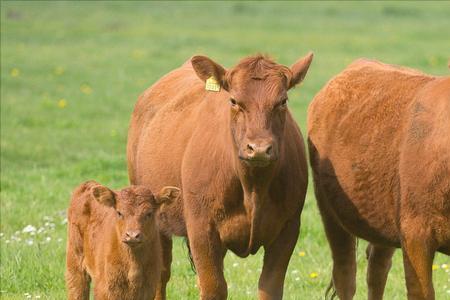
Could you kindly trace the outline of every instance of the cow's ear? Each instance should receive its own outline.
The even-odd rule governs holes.
[[[160,205],[164,203],[168,204],[178,199],[181,193],[180,189],[176,187],[170,186],[166,186],[161,189],[160,192],[155,195],[155,201],[157,205]]]
[[[290,78],[290,81],[288,85],[288,89],[292,88],[296,85],[300,83],[304,79],[306,75],[313,58],[313,53],[311,52],[304,57],[300,59],[295,63],[291,66],[292,78]]]
[[[209,58],[204,56],[195,56],[191,58],[191,63],[197,75],[201,80],[205,81],[212,78],[220,84],[220,86],[226,90],[228,90],[228,86],[226,80],[226,69]]]
[[[92,196],[100,203],[107,206],[111,207],[115,207],[116,203],[115,193],[108,188],[102,185],[95,185],[91,190]]]

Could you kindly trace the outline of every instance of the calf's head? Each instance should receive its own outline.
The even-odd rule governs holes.
[[[149,189],[141,186],[134,186],[128,187],[117,192],[113,191],[106,187],[101,185],[95,185],[91,191],[93,197],[100,203],[104,205],[115,209],[116,213],[115,226],[116,232],[120,240],[130,246],[137,246],[149,241],[157,234],[155,218],[156,212],[163,203],[168,203],[179,197],[181,191],[177,188],[168,186],[163,188],[159,193],[154,195]]]
[[[246,58],[241,61],[233,68],[227,70],[207,57],[201,56],[196,56],[192,58],[191,62],[194,69],[199,78],[205,81],[212,78],[229,94],[230,118],[230,128],[234,144],[239,158],[247,164],[254,167],[263,167],[269,165],[278,158],[283,136],[287,110],[287,91],[303,80],[306,74],[313,57],[312,52],[299,60],[291,68],[277,64],[267,57],[260,55]]]

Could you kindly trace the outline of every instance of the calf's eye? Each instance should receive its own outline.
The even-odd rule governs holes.
[[[150,212],[146,214],[147,218],[151,218],[153,216],[153,212]]]
[[[232,106],[236,106],[237,105],[237,101],[235,99],[231,98],[230,101],[230,103]]]
[[[123,215],[121,212],[117,211],[117,214],[120,219],[121,217],[122,219]]]

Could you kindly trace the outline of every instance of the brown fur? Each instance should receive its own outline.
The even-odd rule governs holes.
[[[206,57],[197,56],[159,80],[139,98],[132,116],[128,140],[128,164],[131,183],[146,185],[153,189],[161,187],[165,183],[183,186],[183,197],[161,211],[161,224],[164,259],[164,269],[157,295],[158,299],[165,299],[165,287],[170,276],[172,235],[187,236],[198,276],[202,299],[224,299],[228,295],[223,270],[223,258],[228,249],[242,257],[256,253],[261,246],[265,248],[264,265],[259,284],[260,299],[278,299],[282,296],[284,279],[287,266],[298,237],[300,218],[307,186],[307,169],[303,140],[300,132],[284,102],[288,90],[304,78],[312,59],[312,54],[300,60],[291,68],[279,65],[268,58],[260,55],[244,59],[234,68],[227,70]],[[204,81],[213,75],[222,87],[220,92],[206,91]]]
[[[89,181],[82,184],[74,191],[68,213],[68,232],[66,282],[68,290],[68,299],[73,300],[89,299],[89,285],[91,278],[94,282],[94,299],[106,299],[141,300],[154,299],[156,286],[160,276],[161,264],[161,249],[156,221],[154,215],[156,210],[162,202],[175,198],[178,188],[166,188],[155,196],[147,188],[135,186],[115,192],[93,181]]]
[[[374,61],[358,60],[334,78],[318,93],[309,107],[308,126],[310,157],[314,178],[316,196],[333,256],[333,281],[338,296],[342,299],[351,299],[355,292],[355,236],[371,242],[367,251],[369,262],[367,277],[369,289],[369,299],[381,299],[395,246],[402,248],[409,299],[435,299],[431,278],[431,267],[435,251],[450,254],[450,78],[429,76],[414,70],[382,64]]]

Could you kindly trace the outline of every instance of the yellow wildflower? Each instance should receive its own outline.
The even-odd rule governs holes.
[[[16,77],[20,76],[20,70],[17,68],[12,68],[10,72],[10,74],[12,77]]]
[[[92,89],[88,84],[82,84],[80,87],[81,92],[88,95],[92,93],[93,90]]]
[[[439,269],[439,266],[435,264],[432,265],[432,270],[436,270]]]
[[[55,75],[59,76],[63,74],[64,74],[65,70],[63,67],[59,66],[55,67],[53,71]]]
[[[314,272],[313,272],[309,274],[309,277],[312,278],[317,278],[318,277],[318,273]]]
[[[303,257],[307,254],[303,251],[301,251],[298,253],[300,257]]]
[[[57,104],[59,108],[63,109],[64,108],[67,106],[67,102],[66,99],[63,98],[59,100]]]

